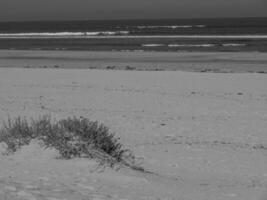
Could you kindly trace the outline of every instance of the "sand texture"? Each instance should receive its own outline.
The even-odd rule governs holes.
[[[57,68],[92,69],[125,70],[158,71],[176,71],[178,70],[195,72],[234,73],[267,73],[267,53],[251,52],[180,52],[125,52],[77,51],[56,51],[34,50],[0,50],[0,67],[31,68]]]
[[[204,73],[173,71],[130,71],[120,70],[58,69],[0,68],[0,121],[15,116],[37,117],[43,114],[49,114],[53,117],[58,119],[69,116],[82,116],[101,121],[116,133],[126,147],[132,149],[137,156],[143,159],[143,167],[155,174],[146,174],[123,168],[119,171],[107,169],[101,173],[101,169],[94,170],[96,166],[95,162],[85,159],[62,160],[56,159],[57,151],[42,149],[34,142],[15,154],[10,156],[0,155],[0,200],[90,200],[110,199],[119,200],[246,200],[256,199],[267,186],[267,78],[266,74],[246,73]],[[229,66],[222,61],[218,64]],[[1,143],[0,152],[5,148]],[[1,64],[6,63],[11,61],[4,60]],[[18,65],[15,58],[13,65]],[[163,65],[168,67],[168,62]],[[55,62],[51,59],[49,63]]]

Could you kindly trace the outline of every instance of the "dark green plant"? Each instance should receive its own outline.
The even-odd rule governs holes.
[[[30,126],[25,118],[17,117],[16,119],[12,120],[9,118],[7,122],[3,123],[3,126],[0,131],[0,142],[2,142],[6,143],[7,147],[7,149],[9,153],[14,152],[22,146],[25,145],[29,144],[31,140],[33,137],[33,131],[31,126]]]
[[[57,150],[62,158],[66,159],[70,159],[74,157],[86,157],[96,159],[101,164],[108,164],[109,166],[122,165],[130,167],[139,170],[143,170],[142,168],[136,166],[136,159],[130,150],[124,149],[118,138],[104,125],[96,121],[90,121],[89,119],[81,117],[79,118],[75,117],[71,117],[57,121],[48,116],[43,116],[36,120],[32,119],[29,123],[25,118],[18,117],[13,120],[9,118],[7,122],[5,122],[0,130],[0,142],[6,143],[8,153],[14,153],[23,146],[29,144],[32,139],[37,139],[44,148],[53,148]]]

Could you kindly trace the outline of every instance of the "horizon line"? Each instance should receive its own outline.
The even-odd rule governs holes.
[[[64,19],[56,20],[58,19],[52,20],[54,19],[48,19],[30,20],[0,20],[0,23],[12,23],[34,22],[57,22],[76,21],[140,21],[147,20],[151,21],[164,20],[200,20],[219,19],[252,19],[267,18],[267,16],[259,17],[261,16],[254,17],[256,16],[252,16],[250,17],[191,17],[170,18],[131,18],[127,19],[123,18],[119,19]]]
[[[146,35],[142,36],[136,35],[116,36],[8,36],[0,35],[0,39],[65,39],[70,38],[75,39],[113,39],[118,38],[122,39],[137,38],[173,38],[192,39],[267,39],[267,35],[256,35],[250,34],[252,35]]]

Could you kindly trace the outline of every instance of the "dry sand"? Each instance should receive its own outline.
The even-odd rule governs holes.
[[[57,118],[75,115],[81,115],[104,123],[121,138],[121,142],[128,148],[132,149],[137,156],[143,158],[143,167],[157,174],[144,174],[126,169],[118,171],[107,169],[103,172],[92,171],[96,166],[94,162],[86,159],[62,160],[55,159],[57,153],[51,150],[44,150],[34,143],[12,156],[0,155],[0,199],[7,200],[64,200],[114,199],[145,200],[171,199],[184,200],[247,200],[256,199],[267,186],[267,78],[266,74],[244,73],[227,74],[219,73],[204,73],[173,71],[119,71],[76,69],[37,69],[15,68],[0,68],[0,120],[6,119],[8,115],[34,117],[45,113]],[[218,60],[219,65],[224,65],[230,68],[229,63]],[[232,54],[233,59],[244,56],[240,54]],[[168,66],[168,62],[161,62],[160,67]],[[13,64],[20,68],[19,63],[14,59]],[[53,63],[54,59],[48,62]]]

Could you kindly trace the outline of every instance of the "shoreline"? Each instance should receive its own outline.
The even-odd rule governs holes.
[[[54,35],[49,33],[18,33],[14,33],[1,34],[0,32],[0,39],[63,39],[101,39],[105,38],[112,39],[120,38],[118,39],[139,38],[170,38],[178,38],[185,39],[189,38],[190,39],[194,38],[199,39],[267,39],[267,35],[115,35],[117,36],[111,35],[95,35],[97,36],[91,35],[84,35],[83,33],[77,34],[73,33],[73,35],[67,34],[65,34],[67,35],[54,33]]]
[[[93,37],[89,36],[65,37],[49,37],[37,37],[33,36],[27,37],[10,37],[5,38],[0,36],[0,49],[24,49],[33,50],[37,49],[46,50],[76,50],[99,51],[147,51],[154,52],[152,51],[165,52],[178,52],[182,51],[189,52],[261,52],[267,52],[267,35],[259,36],[241,36],[243,37],[235,36],[197,36],[193,35],[189,36],[157,36],[150,36],[107,36],[99,36]]]
[[[201,72],[228,73],[267,73],[267,53],[259,52],[178,52],[129,52],[107,51],[78,51],[42,50],[0,50],[0,68],[6,67],[9,68],[52,68],[75,69],[90,69],[113,70],[124,70],[147,71],[178,71]]]

